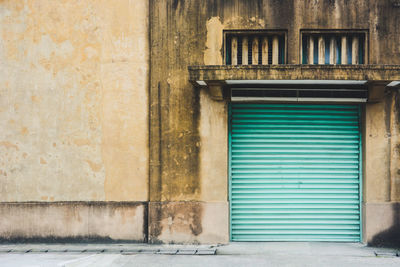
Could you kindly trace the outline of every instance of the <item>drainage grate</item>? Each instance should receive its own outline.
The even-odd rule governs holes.
[[[386,252],[374,251],[375,256],[378,257],[400,257],[400,251],[394,252]]]

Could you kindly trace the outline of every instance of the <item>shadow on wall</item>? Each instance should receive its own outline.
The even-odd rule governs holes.
[[[370,241],[368,245],[372,246],[383,247],[400,248],[400,203],[395,203],[392,208],[393,210],[393,222],[392,226],[388,229],[377,234],[373,237],[371,243]]]

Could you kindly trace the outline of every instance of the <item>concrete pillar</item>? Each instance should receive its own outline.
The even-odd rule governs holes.
[[[221,101],[224,99],[223,96],[223,88],[221,84],[222,83],[217,83],[207,82],[207,84],[209,91],[210,97],[214,100]]]

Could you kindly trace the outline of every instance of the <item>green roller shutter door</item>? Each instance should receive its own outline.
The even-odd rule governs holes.
[[[230,109],[230,168],[231,241],[333,241],[356,242],[361,240],[361,212],[360,208],[361,168],[359,106],[353,105],[312,105],[290,104],[246,104],[232,103]]]

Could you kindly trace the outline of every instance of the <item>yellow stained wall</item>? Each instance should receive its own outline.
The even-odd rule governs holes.
[[[148,0],[72,0],[64,1],[42,0],[20,1],[8,0],[0,2],[0,96],[0,201],[144,201],[148,199],[148,47]]]
[[[194,89],[189,82],[187,66],[223,64],[223,29],[287,29],[288,47],[287,64],[299,64],[300,29],[364,29],[369,31],[369,64],[399,64],[399,31],[400,16],[389,1],[373,0],[337,1],[207,0],[186,1],[180,0],[34,0],[0,1],[0,164],[0,201],[144,201],[148,199],[148,183],[150,179],[150,222],[155,239],[168,242],[227,242],[229,223],[227,193],[228,184],[227,165],[227,103],[211,100],[207,91]],[[366,108],[366,169],[365,200],[373,204],[400,200],[397,147],[398,125],[395,108],[386,103],[368,104]],[[148,84],[149,74],[149,36],[151,40],[151,85]],[[394,113],[389,121],[391,140],[388,144],[387,118],[388,112]],[[151,146],[148,142],[149,110],[151,114]],[[149,149],[153,152],[149,162]]]
[[[285,1],[259,0],[239,1],[208,0],[198,1],[166,0],[151,1],[150,8],[151,32],[151,75],[150,80],[151,108],[150,201],[222,201],[226,199],[227,177],[227,122],[224,126],[220,124],[227,121],[227,103],[215,103],[203,89],[195,89],[189,82],[188,66],[214,65],[223,64],[224,51],[223,38],[223,30],[267,30],[281,29],[287,31],[287,50],[286,59],[288,64],[299,64],[300,32],[304,29],[330,30],[335,29],[349,29],[364,30],[368,32],[368,64],[399,64],[400,58],[393,56],[399,53],[398,38],[399,30],[396,26],[400,20],[396,10],[389,1],[369,0],[360,0],[349,2],[344,0],[326,1]]]
[[[201,180],[201,200],[206,201],[219,201],[226,202],[228,198],[227,176],[228,164],[228,103],[225,101],[216,101],[212,99],[206,90],[200,90],[200,118],[199,122],[200,148],[200,164],[199,177]],[[207,21],[206,26],[207,30],[207,34],[204,46],[205,47],[204,56],[204,65],[223,65],[223,61],[221,51],[223,43],[222,32],[224,28],[219,18],[213,17]]]
[[[364,202],[382,202],[389,201],[389,186],[390,180],[389,159],[390,155],[388,150],[389,146],[389,140],[390,130],[387,129],[387,115],[385,109],[387,99],[381,101],[383,102],[367,104],[365,110],[365,137],[364,152],[365,158],[363,163],[365,171],[364,178],[365,176],[364,187]]]
[[[311,1],[295,0],[249,0],[245,1],[235,0],[230,1],[222,0],[150,0],[151,71],[150,78],[150,173],[149,238],[151,242],[206,242],[205,236],[213,235],[218,242],[227,242],[229,225],[228,185],[227,102],[212,100],[206,89],[195,88],[189,82],[188,66],[216,65],[223,64],[224,51],[223,40],[223,30],[267,30],[281,29],[287,31],[287,50],[286,59],[288,64],[300,64],[300,31],[306,29],[326,30],[343,29],[364,30],[368,32],[368,64],[400,64],[400,57],[394,56],[399,54],[399,9],[393,8],[391,1],[373,0],[336,1],[320,0]],[[379,103],[366,106],[366,143],[365,200],[372,203],[385,201],[391,179],[389,163],[390,156],[385,121],[386,105]],[[205,225],[214,221],[220,221],[218,231],[211,232]],[[374,218],[373,212],[379,209],[372,205],[369,210]],[[213,210],[215,214],[211,215],[206,210]],[[316,72],[315,79],[322,79]]]

